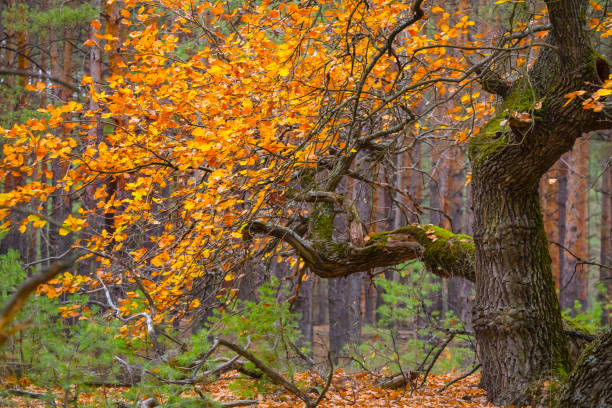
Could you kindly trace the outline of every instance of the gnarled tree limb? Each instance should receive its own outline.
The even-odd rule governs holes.
[[[339,243],[332,241],[316,244],[300,236],[293,231],[284,226],[257,221],[253,221],[243,229],[243,237],[250,240],[253,234],[263,234],[279,238],[292,246],[299,256],[303,258],[309,268],[319,276],[326,278],[341,277],[379,267],[393,266],[407,260],[420,259],[432,273],[444,277],[457,276],[474,282],[474,250],[472,238],[465,235],[457,235],[443,229],[430,225],[413,225],[372,235],[363,247],[357,247],[349,243]]]

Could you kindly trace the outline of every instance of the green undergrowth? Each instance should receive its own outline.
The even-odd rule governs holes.
[[[364,341],[353,350],[354,358],[360,361],[359,367],[364,366],[373,372],[385,368],[394,373],[404,370],[423,370],[432,362],[432,358],[448,335],[449,330],[463,329],[463,324],[451,310],[442,311],[436,310],[436,297],[442,293],[441,281],[425,271],[424,265],[420,262],[410,262],[399,266],[397,272],[387,277],[381,275],[374,280],[380,294],[381,302],[377,309],[378,322],[374,325],[366,325],[363,329]],[[436,361],[432,369],[432,373],[444,373],[454,369],[465,369],[474,361],[474,354],[472,338],[457,335]]]

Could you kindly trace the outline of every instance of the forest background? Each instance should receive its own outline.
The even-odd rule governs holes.
[[[262,376],[311,405],[317,399],[274,378],[276,371],[291,379],[295,371],[319,371],[339,365],[348,370],[409,372],[403,383],[416,387],[410,373],[446,372],[452,368],[468,373],[478,366],[472,333],[473,284],[453,273],[432,275],[422,260],[408,260],[328,279],[310,271],[291,246],[265,239],[248,249],[249,222],[261,215],[300,228],[300,219],[327,208],[308,205],[330,200],[347,214],[333,219],[329,237],[350,236],[357,212],[363,241],[415,222],[430,236],[444,233],[429,224],[472,237],[471,169],[467,142],[493,113],[497,99],[482,89],[478,80],[443,83],[442,74],[467,73],[477,60],[494,56],[499,39],[529,27],[547,26],[545,3],[467,0],[424,5],[426,19],[407,28],[396,40],[399,45],[421,36],[443,42],[446,52],[423,56],[413,68],[421,84],[436,76],[435,89],[415,86],[415,98],[369,116],[364,133],[401,123],[401,137],[386,145],[384,135],[361,145],[336,190],[350,198],[297,196],[295,184],[324,183],[306,170],[281,188],[274,171],[290,171],[257,152],[218,148],[214,143],[241,144],[226,134],[222,124],[244,116],[243,130],[254,126],[247,118],[259,118],[257,137],[268,138],[265,148],[272,157],[291,147],[298,168],[320,165],[348,144],[333,138],[312,140],[313,151],[289,146],[312,128],[290,115],[278,122],[270,118],[296,108],[298,116],[315,117],[301,90],[303,106],[283,100],[295,90],[291,81],[309,70],[298,68],[301,54],[288,46],[281,59],[267,58],[260,49],[250,55],[227,48],[232,36],[240,43],[240,25],[263,25],[280,48],[291,29],[312,23],[313,4],[285,3],[194,2],[184,5],[173,2],[32,1],[4,0],[1,4],[0,125],[4,128],[1,212],[3,219],[1,296],[6,301],[22,281],[81,249],[81,262],[39,288],[35,299],[21,312],[3,347],[3,377],[22,385],[25,377],[45,390],[22,394],[42,401],[80,406],[79,395],[100,387],[129,386],[121,398],[132,402],[162,393],[168,406],[209,398],[196,386],[235,368],[246,378]],[[583,135],[542,177],[539,188],[555,287],[568,325],[593,335],[609,326],[612,313],[612,142],[608,129]],[[508,80],[533,64],[546,29],[504,47],[495,64],[512,68]],[[380,28],[367,19],[369,8],[397,14],[412,12],[409,6],[387,2],[350,2],[336,18],[346,26],[347,37],[353,18],[374,31]],[[609,55],[607,3],[591,1],[586,20],[600,54]],[[318,119],[333,115],[334,87],[342,85],[340,73],[322,70],[316,102]],[[233,82],[239,80],[250,56],[276,79],[255,89],[246,74],[242,89],[222,77],[234,64]],[[376,86],[389,93],[400,80],[392,78],[395,68],[390,61],[377,72]],[[240,378],[231,387],[248,400],[269,389]],[[223,353],[213,365],[205,361],[218,348],[217,337],[240,349],[240,359]],[[192,135],[209,145],[202,148],[180,138],[185,117]],[[233,178],[232,171],[215,174],[216,161],[232,161],[242,178]],[[167,61],[187,64],[204,49],[200,65],[173,72]],[[354,34],[345,51],[358,62],[359,46],[360,38]],[[181,100],[192,102],[204,92],[208,97],[197,109],[183,108]],[[323,396],[329,387],[326,374],[320,374],[314,385]],[[140,131],[149,141],[134,138],[127,147],[115,147],[117,140],[128,138]],[[173,162],[175,156],[190,156],[190,149],[200,149],[198,159]],[[303,30],[303,38],[314,41],[326,31]],[[285,26],[274,22],[283,15],[303,17]],[[136,147],[153,153],[147,160],[127,149]],[[300,210],[282,212],[288,201],[301,202]],[[578,89],[566,99],[588,98],[590,94]],[[73,157],[89,157],[92,162],[74,166]],[[162,131],[172,142],[151,143]],[[197,188],[205,179],[209,186],[208,197]],[[280,91],[275,97],[255,96],[273,89]],[[98,395],[93,407],[113,399]],[[251,356],[267,362],[265,369],[256,365]],[[264,105],[278,101],[281,106],[265,111]],[[9,380],[6,396],[17,393]],[[215,121],[216,135],[204,132]],[[95,176],[78,174],[86,166]],[[214,77],[203,82],[200,70]],[[164,177],[165,183],[152,177],[150,171]],[[215,178],[229,180],[213,188]],[[376,102],[369,100],[369,110],[376,112]]]

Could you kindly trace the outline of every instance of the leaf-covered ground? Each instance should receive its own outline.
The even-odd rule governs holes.
[[[438,390],[460,374],[452,373],[441,375],[429,375],[425,386],[418,390],[412,391],[410,387],[398,390],[386,390],[372,386],[375,379],[370,375],[363,373],[348,375],[338,371],[324,400],[319,406],[323,408],[340,407],[413,407],[417,408],[432,407],[496,407],[487,402],[483,390],[478,388],[479,374],[472,375],[454,384],[440,394],[436,394]],[[286,393],[274,392],[258,395],[255,406],[263,408],[279,408],[302,407],[304,404],[294,396]],[[105,406],[103,401],[111,407],[114,401],[121,400],[120,393],[126,389],[119,388],[100,388],[94,393],[82,394],[79,400],[79,406]],[[229,387],[231,380],[222,379],[201,390],[205,391],[217,401],[228,402],[244,399],[230,391]],[[11,396],[0,400],[1,405],[13,403],[19,407],[45,407],[45,402],[23,397]],[[4,381],[2,385],[3,390],[19,388],[34,392],[43,392],[45,391],[26,383],[17,384],[13,381]],[[310,374],[300,374],[295,377],[300,382],[311,383]],[[190,392],[185,397],[192,397],[197,395]],[[163,402],[163,395],[156,395],[158,399]],[[58,407],[62,401],[58,399]],[[62,395],[58,391],[56,395]]]

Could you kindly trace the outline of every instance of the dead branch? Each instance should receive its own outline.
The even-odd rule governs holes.
[[[298,388],[279,373],[266,365],[260,360],[248,351],[236,344],[230,342],[223,339],[219,339],[219,344],[231,350],[250,361],[263,373],[268,377],[276,384],[282,387],[302,400],[308,408],[313,408],[316,406],[312,401],[308,395]]]
[[[139,318],[144,317],[146,321],[147,327],[147,331],[152,341],[155,352],[161,355],[161,347],[157,340],[157,333],[152,319],[150,314],[143,312],[133,315],[127,318],[123,318],[121,310],[114,304],[109,291],[107,287],[101,278],[97,274],[96,276],[98,280],[102,286],[108,303],[111,309],[115,310],[115,316],[121,321],[125,323],[135,320]]]
[[[52,408],[57,408],[54,395],[49,393],[45,393],[31,392],[19,389],[9,389],[4,391],[4,392],[15,395],[20,396],[28,397],[34,399],[36,399],[47,402]]]
[[[117,361],[119,362],[126,367],[127,370],[130,377],[130,380],[131,386],[134,386],[134,377],[133,373],[132,368],[129,363],[128,363],[124,360],[118,356],[114,356],[113,358]]]
[[[257,404],[258,400],[238,400],[236,401],[220,403],[223,408],[230,408],[235,407],[248,406]]]
[[[399,373],[391,376],[386,377],[374,383],[374,386],[379,387],[383,389],[395,389],[403,387],[410,385],[412,390],[416,388],[416,383],[420,375],[420,371],[413,371],[409,370],[408,372]]]

